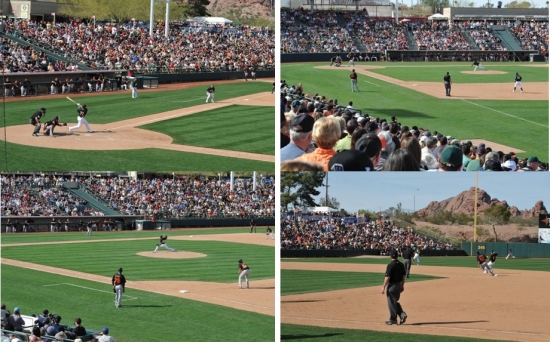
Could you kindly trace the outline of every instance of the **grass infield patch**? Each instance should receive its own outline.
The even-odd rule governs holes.
[[[328,271],[292,270],[281,269],[281,296],[287,295],[309,293],[330,291],[347,289],[382,285],[384,280],[384,274],[368,272],[350,272]],[[439,277],[420,275],[415,275],[414,277],[407,279],[407,282],[412,282],[435,279],[439,279]]]

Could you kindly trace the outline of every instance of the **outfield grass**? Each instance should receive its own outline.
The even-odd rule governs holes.
[[[145,149],[102,151],[74,150],[64,150],[28,146],[4,142],[0,171],[53,171],[128,170],[151,171],[251,171],[274,171],[274,163],[235,158],[150,148]],[[89,109],[88,120],[92,128],[95,123],[104,124],[204,104],[205,96],[205,86],[199,86],[182,90],[162,91],[145,93],[136,101],[130,98],[129,93],[125,94],[119,92],[102,96],[72,97],[75,101],[88,104]],[[274,124],[273,107],[267,106],[261,112],[261,117],[253,115],[242,121],[236,120],[233,116],[225,117],[220,121],[215,122],[202,112],[187,116],[184,125],[196,125],[194,139],[189,144],[197,146],[208,146],[212,141],[219,146],[231,146],[232,150],[248,151],[252,148],[261,153],[274,155]],[[27,98],[23,101],[5,103],[5,126],[18,125],[29,125],[29,138],[32,128],[28,122],[31,115],[42,107],[47,108],[46,120],[60,115],[62,122],[76,123],[76,106],[64,98],[49,99],[45,96],[35,99]],[[271,90],[271,84],[262,82],[247,82],[243,83],[217,85],[216,100],[221,101],[227,99]],[[193,127],[173,127],[175,121],[169,120],[170,133],[175,136],[179,136],[178,141],[188,141],[181,132]],[[229,143],[222,142],[228,135],[232,137]],[[253,143],[248,140],[250,136],[254,136]],[[4,126],[3,120],[0,127]]]
[[[275,321],[274,317],[186,299],[136,290],[129,287],[124,294],[122,309],[115,309],[113,302],[114,297],[110,284],[106,284],[11,266],[2,265],[2,301],[11,311],[16,305],[21,308],[22,314],[39,313],[46,308],[62,316],[62,323],[70,325],[75,317],[81,317],[87,329],[98,330],[107,325],[117,342],[152,341],[239,341],[244,339],[258,341],[273,341],[275,337]],[[95,232],[90,238],[81,233],[7,234],[2,236],[2,257],[110,277],[119,267],[123,267],[125,276],[131,281],[158,280],[181,280],[232,283],[237,281],[236,263],[239,258],[245,260],[255,272],[250,281],[273,278],[275,274],[274,247],[216,241],[188,241],[169,239],[167,244],[179,250],[208,254],[206,257],[189,259],[168,259],[139,257],[135,253],[143,251],[152,251],[158,241],[158,231],[141,232]],[[184,235],[221,234],[249,232],[248,228],[230,228],[226,229],[201,229],[170,232],[170,236]],[[10,243],[35,242],[55,242],[74,241],[70,244],[49,245],[5,246]],[[128,238],[147,238],[143,240],[123,240]],[[82,243],[78,241],[98,241],[91,243]],[[102,241],[107,239],[114,239],[117,241]]]
[[[110,284],[105,284],[10,266],[2,265],[2,301],[11,311],[16,306],[20,307],[22,314],[40,313],[46,308],[51,312],[59,314],[62,318],[61,323],[71,325],[75,317],[81,317],[84,328],[99,331],[105,326],[109,327],[111,335],[119,342],[150,341],[154,342],[175,341],[274,341],[275,323],[274,317],[181,298],[127,288],[123,298],[123,308],[116,309],[113,303],[114,297]],[[133,281],[131,269],[125,270],[125,275]],[[50,256],[36,255],[37,263]],[[178,272],[188,272],[183,267]]]
[[[380,273],[366,272],[350,272],[328,271],[292,270],[281,269],[281,296],[286,295],[307,293],[331,291],[338,290],[364,287],[375,286],[381,286],[384,278]],[[407,279],[407,282],[414,282],[435,279],[439,277],[420,275],[416,275],[412,278]]]
[[[506,259],[503,257],[498,257],[494,267],[496,270],[501,269],[518,270],[541,271],[550,272],[550,259],[538,258],[524,258]],[[412,264],[412,270],[413,274],[416,267],[429,266],[460,267],[466,267],[477,268],[478,266],[474,255],[467,257],[421,257],[421,265],[419,266]],[[292,262],[333,263],[356,264],[381,264],[385,265],[389,263],[389,257],[387,258],[325,258],[321,259],[313,258],[296,259],[298,258],[281,259],[281,262]]]
[[[317,340],[325,342],[356,341],[383,342],[391,341],[410,342],[423,342],[427,341],[436,342],[495,342],[495,340],[464,338],[448,336],[440,336],[413,334],[409,334],[394,332],[384,332],[363,330],[359,330],[332,328],[309,326],[304,326],[288,324],[281,324],[281,341],[286,340]]]
[[[266,139],[266,132],[273,132],[274,122],[273,107],[249,106],[234,105],[200,113],[200,115],[192,115],[171,119],[142,126],[139,128],[160,132],[172,136],[174,144],[189,145],[228,150],[274,155],[275,149],[274,135]]]
[[[305,93],[323,95],[336,100],[344,107],[349,101],[353,101],[353,107],[372,116],[389,119],[394,115],[404,125],[421,127],[463,140],[480,139],[506,145],[526,152],[517,154],[521,157],[536,155],[545,162],[548,157],[548,100],[541,101],[439,99],[413,90],[363,75],[359,75],[359,83],[360,93],[351,93],[349,78],[350,68],[319,69],[314,67],[327,63],[303,63],[281,65],[281,78],[291,85],[302,82]],[[449,69],[437,63],[385,63],[380,65],[387,69],[374,69],[370,71],[409,81],[432,81],[442,82],[443,72],[452,71],[453,82],[510,82],[510,91],[513,87],[512,78],[517,70],[524,78],[524,88],[528,91],[529,81],[548,81],[548,70],[541,68],[529,68],[528,64],[498,65],[499,71],[503,68],[513,68],[515,73],[504,75],[478,75],[458,74],[458,69]],[[518,130],[530,134],[517,134]],[[459,66],[462,70],[470,68]]]

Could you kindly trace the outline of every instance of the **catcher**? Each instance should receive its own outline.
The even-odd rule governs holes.
[[[155,254],[160,246],[161,247],[164,248],[173,252],[176,252],[176,250],[167,246],[166,242],[167,238],[167,235],[161,235],[159,239],[159,244],[157,244],[155,249],[154,252]]]
[[[50,137],[54,137],[54,134],[53,134],[55,126],[67,126],[67,123],[60,123],[59,120],[60,119],[57,115],[55,118],[51,120],[44,123],[43,127],[43,131],[47,133],[44,134],[48,134],[47,132],[49,132],[49,135]]]

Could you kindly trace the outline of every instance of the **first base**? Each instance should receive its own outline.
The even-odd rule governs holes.
[[[189,291],[187,290],[181,290],[178,292],[183,293],[189,293]]]

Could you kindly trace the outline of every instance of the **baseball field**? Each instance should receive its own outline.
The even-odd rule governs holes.
[[[353,101],[353,107],[374,117],[386,118],[389,122],[391,116],[396,116],[402,125],[416,126],[464,141],[470,140],[475,143],[485,142],[486,146],[507,153],[514,150],[521,158],[535,155],[545,162],[548,157],[549,108],[548,103],[548,63],[484,63],[487,69],[474,71],[469,62],[404,62],[382,63],[360,62],[353,66],[330,67],[328,63],[281,64],[281,78],[289,85],[303,84],[304,92],[312,96],[316,94],[323,95],[330,99],[337,99],[340,105],[347,106],[349,101]],[[349,75],[354,68],[357,73],[360,92],[352,92]],[[443,81],[446,72],[450,73],[452,80],[451,97],[446,97]],[[513,93],[515,72],[523,77],[523,93],[518,89]]]
[[[550,262],[546,259],[519,258],[511,259],[498,258],[494,266],[496,277],[485,274],[478,268],[475,257],[421,257],[421,265],[413,265],[400,302],[408,316],[406,324],[389,326],[384,323],[390,318],[385,294],[381,293],[386,266],[390,261],[390,257],[357,257],[359,258],[281,259],[281,339],[304,340],[320,338],[324,341],[346,341],[357,340],[380,341],[396,340],[413,342],[432,341],[547,341],[550,337],[546,324],[547,301],[543,299],[547,284],[550,279]]]
[[[89,330],[99,331],[106,325],[117,342],[142,341],[273,341],[275,337],[275,283],[274,240],[266,239],[265,229],[258,229],[258,233],[249,233],[249,228],[225,228],[221,229],[179,229],[162,232],[168,235],[167,245],[176,248],[176,252],[160,249],[153,254],[160,232],[154,231],[94,232],[90,237],[84,232],[62,233],[10,234],[2,235],[2,301],[11,312],[17,305],[23,315],[40,314],[45,309],[62,316],[62,324],[72,325],[75,317],[82,317],[82,325]],[[121,308],[115,308],[111,278],[121,266],[127,281]],[[251,267],[250,289],[238,289],[238,262],[240,258]]]
[[[216,103],[205,103],[206,89],[211,83],[160,84],[158,89],[140,90],[138,99],[132,99],[130,91],[49,95],[37,97],[7,98],[4,104],[4,119],[0,125],[6,128],[1,136],[3,152],[0,171],[23,171],[46,170],[51,171],[86,170],[197,171],[209,171],[223,165],[227,170],[242,171],[257,170],[266,171],[274,169],[274,96],[271,92],[273,79],[253,81],[216,81]],[[41,132],[37,138],[32,136],[33,127],[29,123],[29,117],[42,107],[48,109],[42,123],[59,115],[61,123],[67,123],[68,127],[56,127],[54,139]],[[88,133],[85,127],[69,132],[68,128],[77,124],[77,106],[65,97],[69,95],[74,101],[87,105],[89,110],[86,118],[94,133]]]

